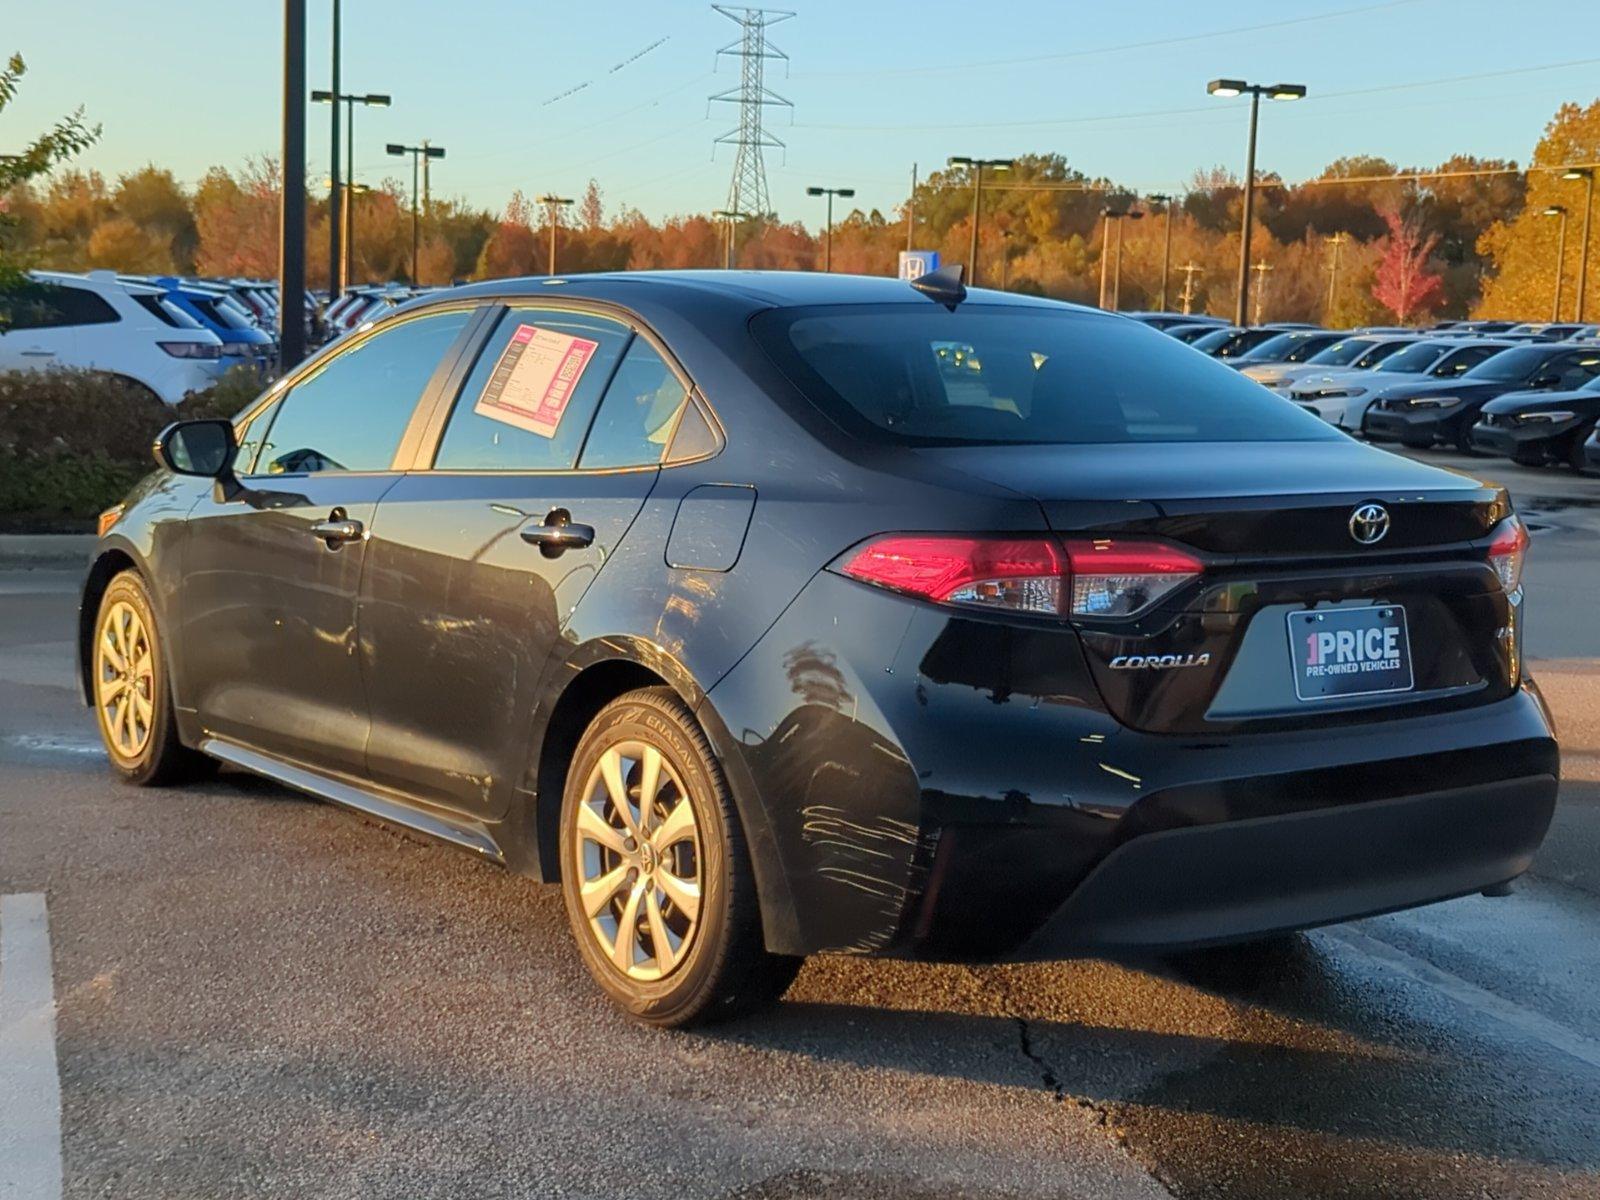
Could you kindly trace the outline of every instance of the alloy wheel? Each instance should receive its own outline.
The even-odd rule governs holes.
[[[120,758],[137,759],[148,745],[154,722],[154,655],[151,637],[139,612],[127,601],[117,600],[103,614],[96,642],[94,675],[96,706],[108,741]]]
[[[608,962],[635,981],[660,980],[682,963],[699,928],[702,896],[700,829],[693,801],[679,774],[657,747],[638,740],[609,746],[591,772],[577,808],[573,847],[579,899],[589,930]]]

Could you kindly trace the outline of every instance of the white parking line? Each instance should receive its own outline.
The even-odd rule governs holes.
[[[1535,1039],[1592,1067],[1600,1067],[1600,1043],[1540,1014],[1493,993],[1381,940],[1347,927],[1322,931],[1325,935],[1396,973],[1448,996],[1455,1001],[1497,1021],[1523,1036]]]
[[[60,1124],[60,1089],[55,1044],[55,1001],[45,896],[39,893],[0,895],[0,1200],[59,1200],[63,1179]]]

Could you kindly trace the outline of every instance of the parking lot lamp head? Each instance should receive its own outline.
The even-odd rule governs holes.
[[[1225,98],[1232,98],[1243,94],[1248,84],[1241,80],[1221,79],[1214,79],[1208,83],[1207,90],[1209,94]]]

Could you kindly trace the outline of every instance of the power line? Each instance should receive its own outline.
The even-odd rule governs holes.
[[[1385,0],[1353,8],[1203,33],[1120,44],[1106,47],[1049,54],[962,63],[895,68],[865,67],[859,69],[804,73],[799,79],[835,78],[868,74],[875,78],[966,71],[1086,58],[1236,36],[1378,11],[1414,3],[1418,0]]]
[[[1191,115],[1217,111],[1214,104],[1083,116],[1040,118],[1013,121],[956,123],[944,122],[891,125],[797,123],[796,128],[835,131],[880,132],[1012,128],[1063,125],[1088,125],[1114,121]],[[1341,98],[1381,93],[1405,89],[1436,87],[1485,79],[1566,69],[1600,63],[1600,57],[1482,72],[1428,80],[1312,94],[1299,102],[1306,105]]]

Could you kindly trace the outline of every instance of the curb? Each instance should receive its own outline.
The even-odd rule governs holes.
[[[63,534],[59,535],[0,535],[0,567],[86,566],[97,537],[89,534]]]

